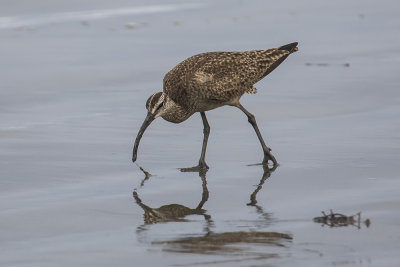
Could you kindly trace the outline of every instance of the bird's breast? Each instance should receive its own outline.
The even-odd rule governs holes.
[[[190,117],[192,115],[184,116],[177,116],[169,114],[165,114],[161,116],[163,119],[169,122],[176,123],[180,123],[184,121]]]
[[[190,117],[194,112],[193,112],[178,105],[174,103],[172,106],[169,102],[170,105],[168,105],[167,104],[166,111],[160,116],[167,121],[174,123],[179,123],[184,121]]]

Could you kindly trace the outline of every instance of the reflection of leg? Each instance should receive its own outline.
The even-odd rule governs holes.
[[[203,206],[206,201],[208,200],[209,196],[209,192],[207,187],[206,174],[207,170],[200,170],[199,175],[201,177],[202,183],[202,190],[203,188],[202,194],[202,198],[200,202],[196,208],[196,210],[198,210],[202,209]]]
[[[250,203],[246,204],[248,205],[251,206],[255,206],[258,208],[256,209],[260,208],[256,206],[257,203],[256,197],[258,192],[261,190],[264,183],[271,175],[273,171],[274,172],[277,167],[277,165],[274,165],[274,167],[270,169],[267,165],[263,165],[263,169],[264,169],[263,175],[257,187],[251,195],[250,198]]]
[[[239,103],[235,106],[237,107],[245,113],[248,118],[249,123],[253,126],[254,129],[261,144],[262,148],[264,152],[264,158],[263,163],[266,164],[268,163],[268,160],[271,160],[275,166],[276,165],[278,164],[275,158],[271,153],[271,149],[268,147],[266,145],[262,137],[256,122],[255,117],[254,115],[249,112]]]
[[[203,141],[201,156],[199,162],[199,167],[202,169],[209,169],[205,161],[205,156],[207,145],[209,135],[210,131],[210,127],[207,120],[205,113],[206,112],[200,112],[203,123],[204,128],[203,131],[204,136]]]
[[[210,131],[210,127],[207,120],[205,113],[206,112],[200,112],[204,127],[203,132],[204,135],[203,140],[202,150],[198,166],[193,167],[189,168],[181,168],[180,170],[183,172],[198,172],[204,170],[208,170],[209,168],[205,161],[205,157],[208,139]]]
[[[211,235],[209,234],[213,234],[212,228],[214,227],[214,223],[210,215],[206,214],[203,214],[206,221],[206,224],[204,229],[205,235],[206,236]]]

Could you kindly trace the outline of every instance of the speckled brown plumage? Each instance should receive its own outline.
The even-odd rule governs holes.
[[[166,74],[164,78],[164,93],[170,97],[174,102],[192,112],[203,111],[208,103],[224,104],[239,98],[245,93],[253,93],[256,91],[253,85],[267,75],[281,63],[292,52],[297,51],[296,47],[298,43],[293,43],[286,46],[265,50],[257,50],[241,52],[211,52],[199,54],[191,57],[183,61]]]

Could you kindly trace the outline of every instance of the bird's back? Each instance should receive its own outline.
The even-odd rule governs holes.
[[[180,63],[165,75],[164,80],[164,92],[177,103],[187,108],[196,109],[201,102],[213,101],[217,103],[226,103],[233,99],[238,98],[246,92],[253,92],[253,85],[267,75],[274,69],[292,52],[296,51],[297,42],[282,47],[265,50],[256,50],[240,52],[209,52],[196,55],[189,58]]]

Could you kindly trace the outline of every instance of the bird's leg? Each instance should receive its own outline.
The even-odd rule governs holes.
[[[204,136],[203,138],[203,142],[201,156],[199,162],[199,164],[200,168],[204,169],[209,169],[209,168],[205,161],[205,156],[207,145],[209,135],[210,131],[210,127],[207,120],[205,113],[206,112],[200,112],[203,123],[204,128],[203,131]]]
[[[203,140],[202,150],[198,166],[193,167],[189,168],[181,168],[180,170],[183,172],[195,172],[203,170],[208,170],[209,168],[205,161],[205,156],[207,145],[209,135],[210,131],[210,127],[207,120],[205,113],[206,112],[200,112],[204,127],[203,132],[204,135]]]
[[[235,105],[237,107],[245,113],[248,118],[249,123],[253,126],[254,129],[261,144],[262,148],[264,152],[264,158],[262,163],[265,164],[269,163],[268,162],[268,160],[271,160],[273,162],[274,166],[278,164],[276,159],[275,158],[271,153],[271,149],[268,147],[266,145],[263,139],[256,122],[255,117],[255,116],[248,111],[239,103]]]

